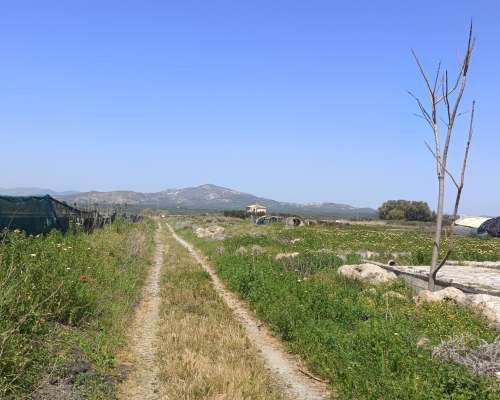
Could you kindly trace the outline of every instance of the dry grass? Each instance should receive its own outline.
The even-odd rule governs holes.
[[[167,245],[162,290],[161,324],[159,357],[160,361],[160,379],[169,399],[204,399],[221,400],[260,399],[273,400],[284,399],[271,382],[261,360],[257,356],[256,351],[246,338],[243,330],[233,318],[231,312],[214,290],[209,277],[189,254],[167,233],[165,237]]]
[[[500,371],[500,336],[497,337],[495,341],[491,343],[481,340],[479,346],[474,347],[470,345],[470,339],[466,338],[465,336],[461,335],[442,342],[442,343],[433,349],[432,355],[434,357],[464,365],[476,374],[497,377]]]

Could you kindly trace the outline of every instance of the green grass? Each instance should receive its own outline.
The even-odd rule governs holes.
[[[137,298],[150,261],[154,225],[150,219],[134,224],[121,220],[92,234],[79,233],[65,235],[55,232],[39,237],[30,237],[18,232],[10,232],[1,236],[0,252],[0,398],[23,398],[49,373],[60,374],[77,358],[86,360],[92,367],[90,373],[78,377],[77,383],[87,398],[100,399],[111,399],[114,395],[113,387],[109,385],[109,377],[114,366],[114,354],[123,341],[127,322]]]
[[[304,239],[293,246],[297,251],[306,250],[317,250],[323,248],[339,251],[351,252],[367,250],[381,254],[375,258],[385,261],[394,257],[394,253],[401,253],[401,255],[396,255],[401,264],[420,265],[429,264],[430,260],[433,240],[430,232],[422,230],[394,230],[389,228],[372,226],[358,226],[344,227],[324,227],[310,228],[306,227],[293,230],[274,229],[274,235],[283,239],[292,239],[298,237]],[[451,258],[460,261],[466,260],[473,261],[500,261],[500,243],[496,238],[462,237],[455,237],[455,248]],[[443,249],[443,254],[446,250],[446,240]]]
[[[497,334],[485,322],[465,309],[453,304],[425,305],[417,308],[412,300],[412,290],[402,281],[376,288],[354,281],[350,281],[336,274],[336,269],[345,262],[334,254],[336,249],[351,252],[361,249],[390,252],[420,249],[427,251],[429,233],[420,232],[393,232],[363,227],[286,229],[277,227],[263,229],[261,235],[241,234],[243,224],[234,230],[228,225],[228,233],[239,232],[221,242],[196,239],[189,228],[180,230],[181,234],[197,244],[210,257],[222,279],[244,299],[248,301],[259,317],[267,323],[273,331],[285,341],[291,351],[301,355],[315,373],[330,381],[340,399],[500,399],[500,387],[494,379],[476,376],[461,366],[442,362],[432,358],[429,351],[416,346],[420,337],[428,337],[433,345],[454,335],[468,335],[474,342],[481,338],[491,342]],[[480,259],[486,257],[484,251],[498,254],[498,241],[464,238],[459,238],[460,255]],[[237,250],[242,246],[249,248],[255,244],[265,248],[264,255],[238,255]],[[274,261],[274,253],[296,251],[302,254],[293,260]],[[384,293],[390,290],[404,294],[404,299],[385,297]],[[316,252],[324,248],[333,250],[333,254]],[[357,262],[357,256],[350,255],[347,262]],[[290,238],[303,238],[298,242],[290,245]],[[217,251],[223,245],[224,252]]]

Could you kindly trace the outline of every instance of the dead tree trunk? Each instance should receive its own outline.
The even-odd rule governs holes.
[[[429,289],[434,291],[436,276],[439,270],[445,263],[453,250],[453,238],[450,236],[446,253],[440,262],[439,257],[441,250],[443,222],[445,205],[446,175],[451,179],[457,189],[453,214],[453,221],[457,218],[464,181],[473,129],[475,103],[473,101],[470,117],[469,132],[465,150],[459,183],[447,168],[450,142],[453,135],[456,119],[461,115],[459,109],[466,86],[470,61],[475,42],[471,23],[466,51],[456,79],[450,87],[448,71],[441,73],[441,63],[438,64],[433,82],[431,82],[415,52],[412,52],[426,87],[430,105],[426,108],[421,100],[410,92],[409,93],[416,101],[420,111],[418,115],[426,121],[432,130],[434,141],[433,148],[426,142],[427,147],[434,157],[438,182],[438,201],[436,215],[436,224],[429,277]],[[440,123],[444,125],[445,134],[444,138],[441,137],[440,128]],[[444,114],[444,118],[439,114]]]
[[[435,290],[435,278],[438,271],[438,262],[440,247],[442,232],[442,228],[444,213],[445,187],[445,181],[444,176],[438,175],[438,204],[436,216],[436,227],[432,252],[431,266],[430,270],[429,279],[429,290]]]

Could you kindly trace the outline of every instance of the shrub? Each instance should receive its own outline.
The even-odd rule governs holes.
[[[391,220],[423,221],[431,221],[433,218],[433,214],[429,206],[426,202],[401,200],[390,200],[383,203],[381,207],[378,210],[380,219]]]

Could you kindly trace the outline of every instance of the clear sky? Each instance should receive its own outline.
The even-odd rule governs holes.
[[[473,97],[477,100],[477,121],[462,205],[463,213],[500,214],[499,156],[500,34],[500,2],[495,0],[387,1],[246,1],[50,0],[40,1],[0,1],[0,187],[38,186],[61,190],[116,190],[158,191],[167,188],[212,183],[280,200],[303,202],[329,201],[376,207],[386,199],[425,199],[435,208],[436,183],[432,158],[423,145],[431,134],[424,122],[413,115],[417,108],[405,90],[425,94],[409,49],[414,47],[429,70],[441,59],[451,70],[457,67],[457,51],[464,48],[470,19],[475,23],[477,42],[464,104],[468,107]],[[460,152],[467,130],[459,124],[454,149]],[[452,167],[458,167],[459,157],[452,157]]]

